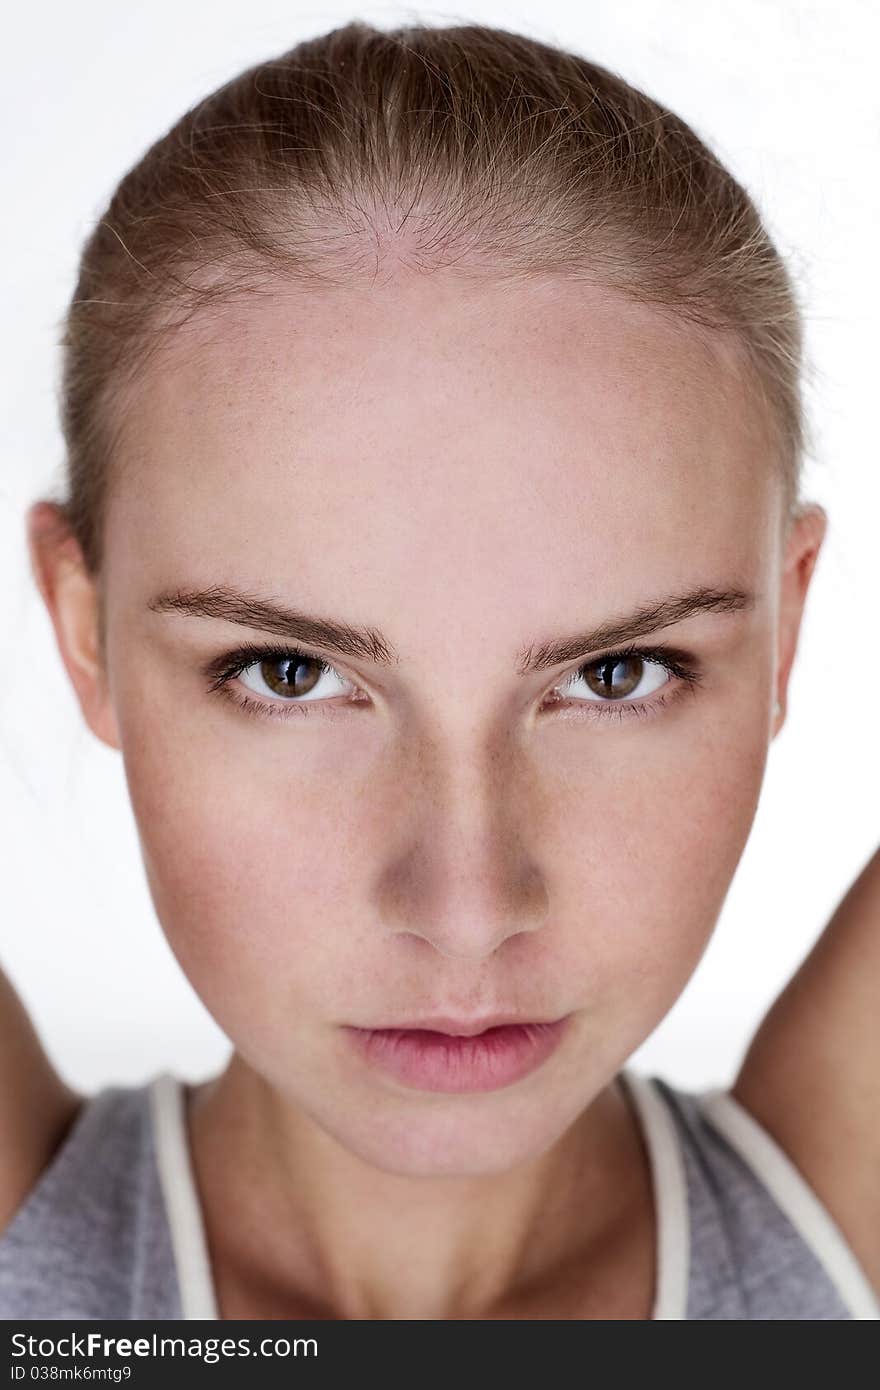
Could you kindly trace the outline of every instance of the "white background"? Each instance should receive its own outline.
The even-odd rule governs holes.
[[[151,907],[119,755],[100,744],[82,722],[27,562],[23,516],[29,503],[60,479],[63,455],[55,402],[59,323],[74,286],[79,247],[122,175],[188,106],[243,68],[356,17],[387,27],[419,18],[438,24],[481,21],[571,48],[623,74],[691,122],[756,197],[778,246],[789,259],[806,305],[809,407],[817,448],[807,463],[807,492],[829,509],[831,529],[816,572],[792,683],[788,722],[772,747],[758,815],[711,944],[685,992],[629,1065],[692,1087],[728,1083],[757,1022],[812,945],[837,901],[880,839],[878,704],[880,649],[876,620],[880,491],[875,414],[880,88],[876,82],[877,12],[869,0],[819,4],[796,0],[592,0],[588,3],[478,4],[461,13],[415,6],[300,6],[287,0],[83,0],[16,7],[5,23],[2,93],[3,297],[0,529],[2,679],[0,683],[0,839],[4,854],[0,958],[24,999],[53,1060],[68,1081],[88,1091],[108,1082],[135,1084],[166,1067],[191,1080],[216,1071],[230,1047],[176,965]]]

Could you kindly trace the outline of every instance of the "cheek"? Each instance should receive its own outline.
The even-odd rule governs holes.
[[[155,729],[150,737],[142,727],[136,740],[124,745],[125,770],[148,882],[158,918],[181,968],[215,1020],[233,1037],[278,1013],[288,1031],[297,1005],[316,999],[330,1005],[344,987],[347,960],[358,945],[339,925],[352,917],[345,905],[344,882],[351,869],[346,847],[350,833],[347,787],[303,770],[286,745],[290,775],[278,772],[285,730],[261,743],[243,736],[248,758],[232,757],[216,739],[209,746]]]
[[[583,795],[574,794],[569,773],[566,796],[556,804],[557,826],[548,831],[548,842],[565,845],[564,862],[570,867],[558,870],[562,917],[570,924],[568,957],[573,973],[580,973],[599,1009],[620,1022],[629,1018],[631,1046],[636,1046],[667,1011],[687,983],[709,941],[755,817],[767,758],[767,729],[763,706],[745,700],[739,710],[731,704],[725,713],[694,717],[661,735],[640,729],[630,740],[617,739],[613,759],[598,759],[591,743],[589,775],[583,766]]]

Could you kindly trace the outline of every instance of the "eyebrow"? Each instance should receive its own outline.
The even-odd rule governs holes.
[[[171,612],[216,619],[281,636],[291,643],[303,642],[340,655],[362,659],[381,666],[401,661],[393,645],[376,629],[310,615],[276,602],[219,584],[202,589],[177,589],[161,593],[148,602],[150,611]],[[551,668],[605,648],[614,647],[678,623],[703,612],[733,613],[754,607],[757,595],[743,589],[702,586],[643,605],[629,615],[610,619],[600,625],[565,638],[531,645],[519,654],[518,673],[522,675]]]

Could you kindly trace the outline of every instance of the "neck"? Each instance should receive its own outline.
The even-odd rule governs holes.
[[[579,1281],[595,1286],[599,1264],[615,1263],[614,1242],[627,1247],[636,1209],[643,1213],[650,1179],[638,1129],[618,1085],[610,1083],[547,1152],[507,1172],[473,1177],[413,1177],[382,1171],[355,1156],[234,1054],[224,1073],[191,1094],[188,1119],[193,1160],[222,1316],[266,1316],[267,1307],[281,1309],[277,1315],[350,1319],[448,1319],[526,1316],[510,1310],[555,1300],[557,1308]],[[233,1302],[260,1309],[231,1315],[224,1305]]]

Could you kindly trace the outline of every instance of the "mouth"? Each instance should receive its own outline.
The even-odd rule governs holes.
[[[372,1028],[348,1027],[344,1030],[362,1061],[411,1089],[452,1093],[491,1091],[508,1086],[532,1073],[548,1059],[561,1042],[571,1015],[549,1022],[479,1022],[432,1018],[413,1025]]]

